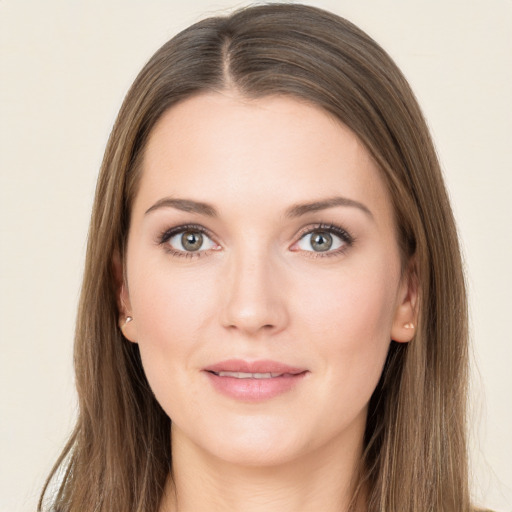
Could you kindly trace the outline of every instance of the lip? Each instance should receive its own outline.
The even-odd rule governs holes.
[[[231,359],[214,364],[203,369],[206,371],[213,372],[222,372],[220,371],[231,372],[258,373],[266,373],[297,374],[307,371],[303,368],[293,367],[282,363],[270,360],[259,360],[250,362],[239,359]]]
[[[268,400],[290,391],[297,386],[308,372],[305,368],[295,367],[275,361],[269,360],[247,361],[236,359],[231,359],[214,364],[204,368],[203,371],[216,391],[230,398],[242,401],[253,402]],[[276,376],[266,378],[239,378],[232,376],[218,375],[222,372],[252,374],[272,374]]]

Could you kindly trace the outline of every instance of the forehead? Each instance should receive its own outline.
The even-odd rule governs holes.
[[[156,124],[149,138],[142,164],[142,175],[138,197],[146,202],[157,199],[163,195],[178,195],[208,202],[227,204],[236,199],[253,208],[263,199],[268,206],[279,207],[289,203],[318,199],[341,194],[358,201],[372,203],[375,210],[390,209],[387,192],[379,171],[368,152],[353,132],[321,108],[287,96],[273,96],[256,99],[248,99],[229,92],[201,94],[188,99],[169,109]]]

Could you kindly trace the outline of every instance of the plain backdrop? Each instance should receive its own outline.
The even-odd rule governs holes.
[[[73,424],[76,403],[72,369],[72,341],[88,223],[96,177],[109,132],[128,86],[153,52],[179,30],[207,15],[221,14],[246,4],[231,1],[179,0],[0,0],[0,408],[0,512],[35,511],[38,493]],[[457,218],[466,262],[471,306],[473,364],[471,432],[471,450],[475,500],[503,512],[512,510],[512,337],[510,324],[512,309],[512,0],[326,0],[308,2],[349,18],[375,38],[393,56],[412,84],[433,132]]]

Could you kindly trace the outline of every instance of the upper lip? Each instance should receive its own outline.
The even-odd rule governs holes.
[[[222,372],[259,373],[288,374],[297,374],[305,372],[306,368],[294,367],[277,361],[267,360],[248,361],[237,359],[232,359],[219,362],[204,368],[205,371],[213,372],[217,373]]]

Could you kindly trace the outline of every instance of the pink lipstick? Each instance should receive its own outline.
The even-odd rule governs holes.
[[[261,401],[273,398],[294,388],[308,372],[305,368],[298,368],[274,361],[264,360],[250,362],[232,359],[220,362],[207,367],[203,370],[216,390],[222,394],[241,401]]]

